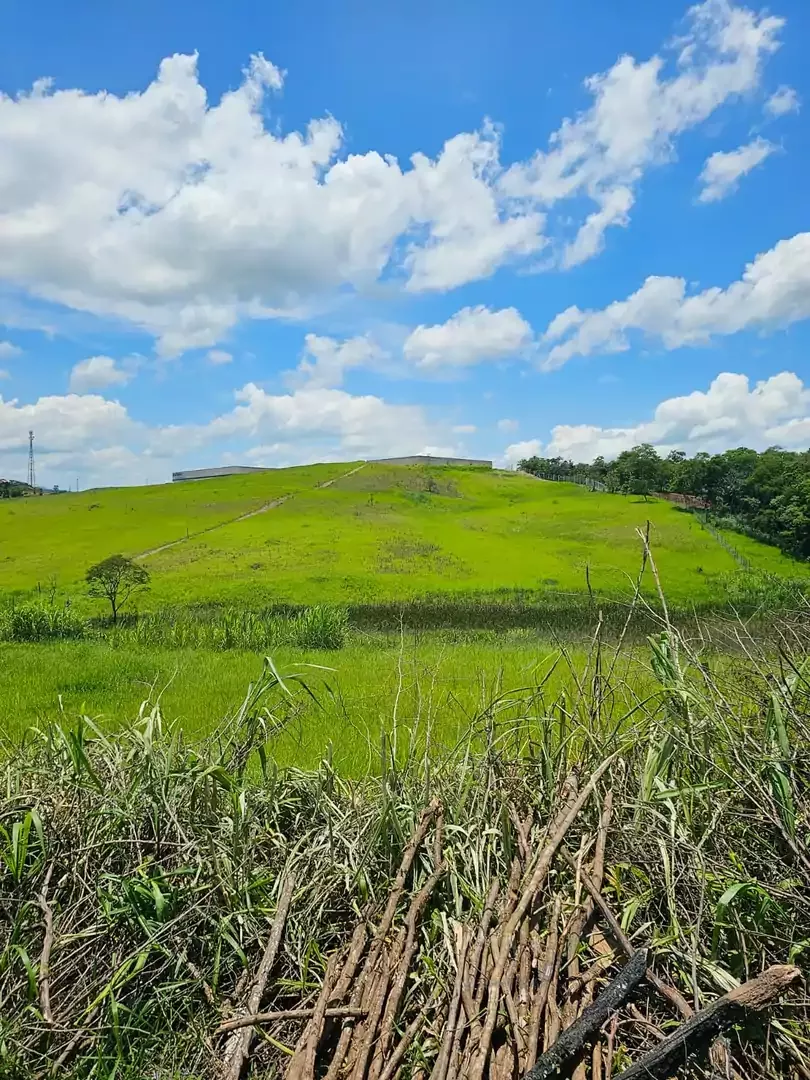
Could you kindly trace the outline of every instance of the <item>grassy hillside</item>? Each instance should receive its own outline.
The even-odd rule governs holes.
[[[596,592],[614,595],[627,593],[638,571],[641,546],[636,530],[650,520],[656,557],[670,596],[678,600],[708,601],[716,594],[718,577],[737,568],[733,557],[691,516],[664,502],[590,492],[575,485],[549,483],[514,473],[369,465],[325,490],[303,492],[272,512],[231,525],[158,554],[147,561],[155,579],[154,597],[240,600],[258,597],[299,602],[324,600],[378,602],[438,592],[493,592],[499,589],[584,591],[586,563]],[[787,561],[775,550],[756,543],[756,565],[783,572]]]
[[[0,569],[3,590],[27,590],[55,576],[60,588],[80,595],[83,572],[92,562],[116,551],[135,556],[177,540],[182,541],[144,558],[152,574],[152,589],[141,601],[141,608],[196,602],[238,602],[254,606],[275,602],[385,602],[438,593],[495,593],[500,590],[584,592],[588,565],[592,588],[601,595],[628,595],[639,568],[641,545],[637,531],[650,521],[653,549],[668,595],[676,603],[708,603],[722,595],[721,578],[738,567],[732,555],[691,516],[666,502],[590,492],[578,486],[540,481],[522,474],[461,469],[368,465],[348,476],[348,465],[321,465],[256,475],[170,486],[91,492],[78,496],[30,500],[0,506]],[[774,549],[740,537],[747,559],[759,569],[796,574],[804,569]],[[287,493],[294,497],[260,515],[234,520]],[[317,486],[338,476],[329,488]]]
[[[133,556],[159,546],[195,534],[261,508],[273,500],[332,479],[353,467],[347,463],[318,465],[175,484],[89,490],[82,493],[0,501],[0,590],[28,590],[40,583],[44,586],[53,575],[62,587],[81,581],[86,567],[115,552]]]

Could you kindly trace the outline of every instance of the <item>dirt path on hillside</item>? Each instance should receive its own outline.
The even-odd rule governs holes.
[[[300,492],[294,492],[275,499],[254,510],[186,535],[186,536],[163,544],[138,554],[133,557],[135,561],[144,559],[211,532],[262,514],[285,503]],[[315,490],[328,488],[338,481],[349,477],[363,469],[367,463],[363,462],[347,472],[331,479],[315,485],[313,489],[303,490]]]

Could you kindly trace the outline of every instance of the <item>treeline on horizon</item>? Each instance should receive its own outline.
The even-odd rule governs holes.
[[[796,558],[810,558],[810,451],[795,452],[773,447],[761,452],[742,447],[714,455],[702,452],[690,457],[678,449],[662,457],[651,444],[643,444],[623,452],[610,462],[600,456],[591,463],[581,463],[559,457],[545,458],[532,456],[517,463],[520,470],[542,478],[603,485],[607,491],[633,494],[676,493],[702,501],[716,523],[776,546]]]

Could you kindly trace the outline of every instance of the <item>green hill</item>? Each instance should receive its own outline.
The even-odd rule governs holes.
[[[199,602],[237,602],[255,606],[275,602],[385,602],[430,594],[493,594],[501,590],[582,592],[586,589],[586,565],[594,592],[607,596],[629,595],[639,568],[641,545],[637,530],[651,523],[651,543],[667,594],[676,603],[707,604],[721,598],[723,577],[739,568],[736,560],[693,516],[664,501],[590,492],[575,485],[542,481],[517,473],[457,468],[369,465],[359,468],[343,463],[152,487],[97,490],[79,494],[0,503],[0,591],[22,593],[55,580],[61,590],[80,597],[84,572],[90,564],[115,552],[141,557],[152,573],[152,589],[139,602],[142,608]],[[731,535],[753,567],[793,577],[806,569],[768,546]]]

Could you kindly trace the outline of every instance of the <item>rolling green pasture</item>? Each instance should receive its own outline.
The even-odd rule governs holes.
[[[733,556],[691,515],[668,503],[639,497],[590,492],[576,485],[541,481],[519,473],[458,468],[368,465],[348,476],[351,464],[342,463],[154,487],[100,490],[77,495],[8,501],[0,505],[0,594],[22,593],[55,580],[61,595],[70,595],[86,612],[102,610],[83,596],[83,575],[90,564],[116,552],[141,557],[153,576],[150,590],[138,599],[140,610],[213,603],[259,607],[280,603],[381,604],[429,596],[466,597],[587,593],[586,567],[593,592],[601,597],[629,597],[640,566],[642,545],[638,533],[650,521],[652,547],[667,596],[676,606],[707,605],[724,601],[724,576],[738,569]],[[729,537],[755,567],[791,577],[807,570],[769,547],[743,537]],[[284,495],[293,496],[267,512],[236,520]],[[646,575],[645,590],[654,590],[652,576]]]
[[[533,700],[529,713],[543,716],[543,700],[553,701],[563,689],[575,694],[577,683],[571,668],[581,671],[586,661],[581,650],[562,651],[530,634],[510,633],[493,640],[450,644],[434,638],[423,643],[380,638],[352,645],[336,653],[281,649],[273,657],[280,674],[300,673],[317,702],[291,680],[292,701],[277,700],[274,714],[281,730],[274,742],[274,755],[280,764],[315,768],[331,744],[335,764],[356,776],[378,769],[382,731],[401,741],[396,752],[406,754],[411,744],[423,748],[428,737],[439,748],[449,749],[473,724],[485,729],[484,716],[497,716],[501,723],[527,715],[526,696]],[[133,722],[143,702],[159,702],[165,715],[178,723],[189,738],[204,737],[236,711],[262,670],[263,657],[254,653],[118,648],[96,641],[37,645],[0,645],[0,733],[14,741],[33,725],[62,718],[71,725],[84,714],[108,730]],[[627,652],[616,671],[616,685],[623,685],[629,709],[643,694],[650,680],[648,664]]]
[[[649,519],[655,557],[669,596],[676,602],[710,602],[716,594],[718,576],[736,569],[736,562],[694,518],[663,501],[589,492],[575,485],[539,481],[522,474],[455,469],[370,466],[324,490],[305,491],[272,512],[224,527],[148,559],[154,579],[151,601],[181,602],[184,596],[213,601],[380,602],[438,593],[493,593],[501,589],[584,592],[586,564],[594,591],[607,595],[629,595],[639,569],[642,545],[637,532]]]
[[[89,490],[81,493],[0,501],[0,591],[32,589],[54,577],[62,588],[80,582],[87,567],[109,555],[119,553],[131,556],[197,533],[251,512],[278,498],[320,484],[351,469],[352,464],[324,464],[176,484]]]

